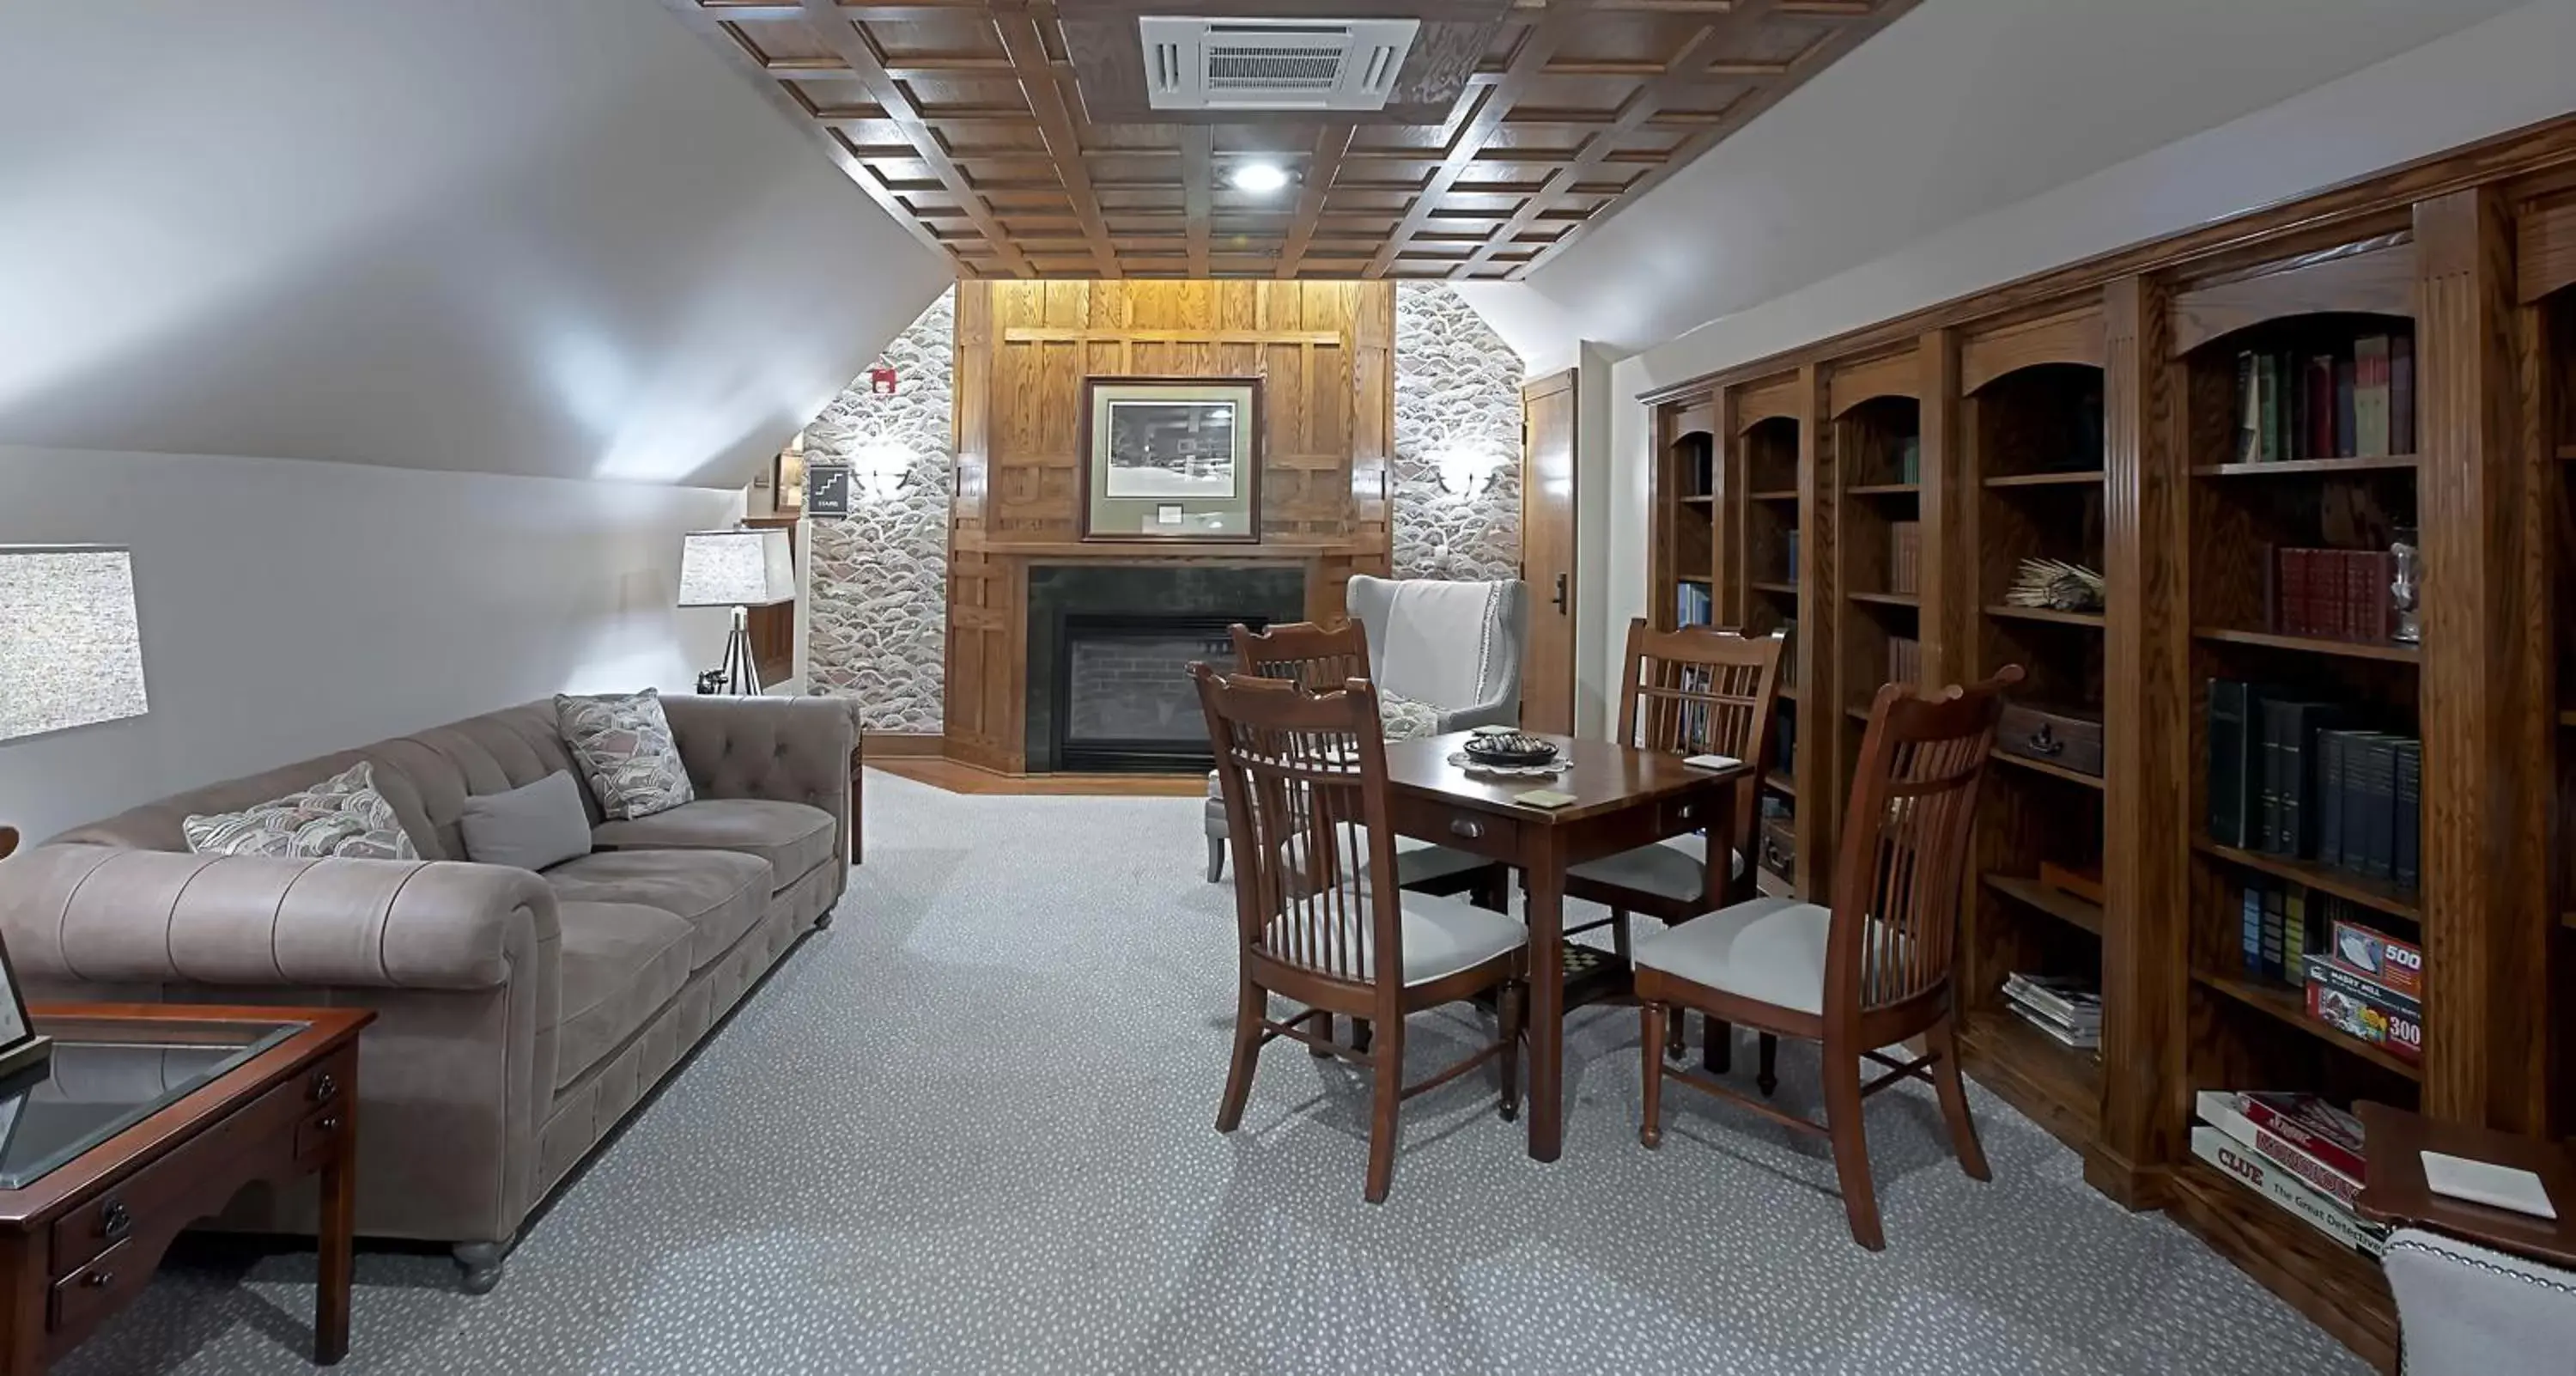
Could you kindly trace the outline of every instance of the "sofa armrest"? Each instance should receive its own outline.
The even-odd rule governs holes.
[[[1518,727],[1519,711],[1517,700],[1499,700],[1470,707],[1440,711],[1438,729],[1443,734],[1490,725]]]
[[[757,799],[803,803],[829,812],[836,820],[838,854],[846,862],[850,857],[853,763],[858,740],[855,715],[847,701],[824,698],[669,696],[661,701],[696,795],[714,799]]]
[[[520,980],[556,982],[560,937],[555,898],[548,886],[528,870],[446,862],[229,857],[65,844],[41,846],[0,867],[0,935],[21,978],[58,984],[143,984],[489,990]]]

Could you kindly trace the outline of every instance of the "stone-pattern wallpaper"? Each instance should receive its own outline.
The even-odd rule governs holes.
[[[1520,563],[1521,387],[1525,375],[1520,359],[1448,285],[1436,283],[1398,283],[1396,298],[1394,460],[1394,567],[1395,577],[1463,580],[1517,577]],[[1481,454],[1499,462],[1480,491],[1452,494],[1441,485],[1439,457],[1453,451]]]
[[[902,485],[891,494],[872,494],[854,477],[851,517],[807,519],[811,546],[808,683],[810,692],[858,700],[866,730],[934,734],[942,729],[946,599],[947,518],[954,460],[953,381],[954,288],[932,304],[886,351],[876,365],[895,368],[899,387],[892,396],[872,393],[864,372],[806,428],[808,461],[858,461],[863,451],[891,443],[903,447],[912,460]]]

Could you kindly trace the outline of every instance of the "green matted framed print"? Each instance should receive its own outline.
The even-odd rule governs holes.
[[[1090,377],[1084,383],[1081,484],[1082,539],[1098,541],[1257,542],[1260,538],[1261,383],[1257,378]]]

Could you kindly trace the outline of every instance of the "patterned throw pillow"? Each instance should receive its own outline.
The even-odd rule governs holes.
[[[1440,711],[1433,706],[1380,688],[1379,699],[1383,740],[1393,742],[1424,738],[1439,734]]]
[[[560,735],[584,773],[608,820],[638,819],[692,802],[695,797],[656,690],[648,689],[638,694],[583,697],[558,695],[555,700]]]
[[[309,858],[418,860],[419,853],[385,797],[375,788],[370,762],[360,762],[341,774],[307,790],[236,813],[187,816],[182,828],[192,853]]]

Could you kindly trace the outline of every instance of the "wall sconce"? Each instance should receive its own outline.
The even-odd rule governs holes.
[[[1433,459],[1443,490],[1454,495],[1481,495],[1504,463],[1503,456],[1491,449],[1462,447],[1439,452]]]
[[[877,440],[860,446],[850,458],[851,473],[862,492],[873,502],[892,498],[908,482],[914,455],[905,445],[889,440]]]

